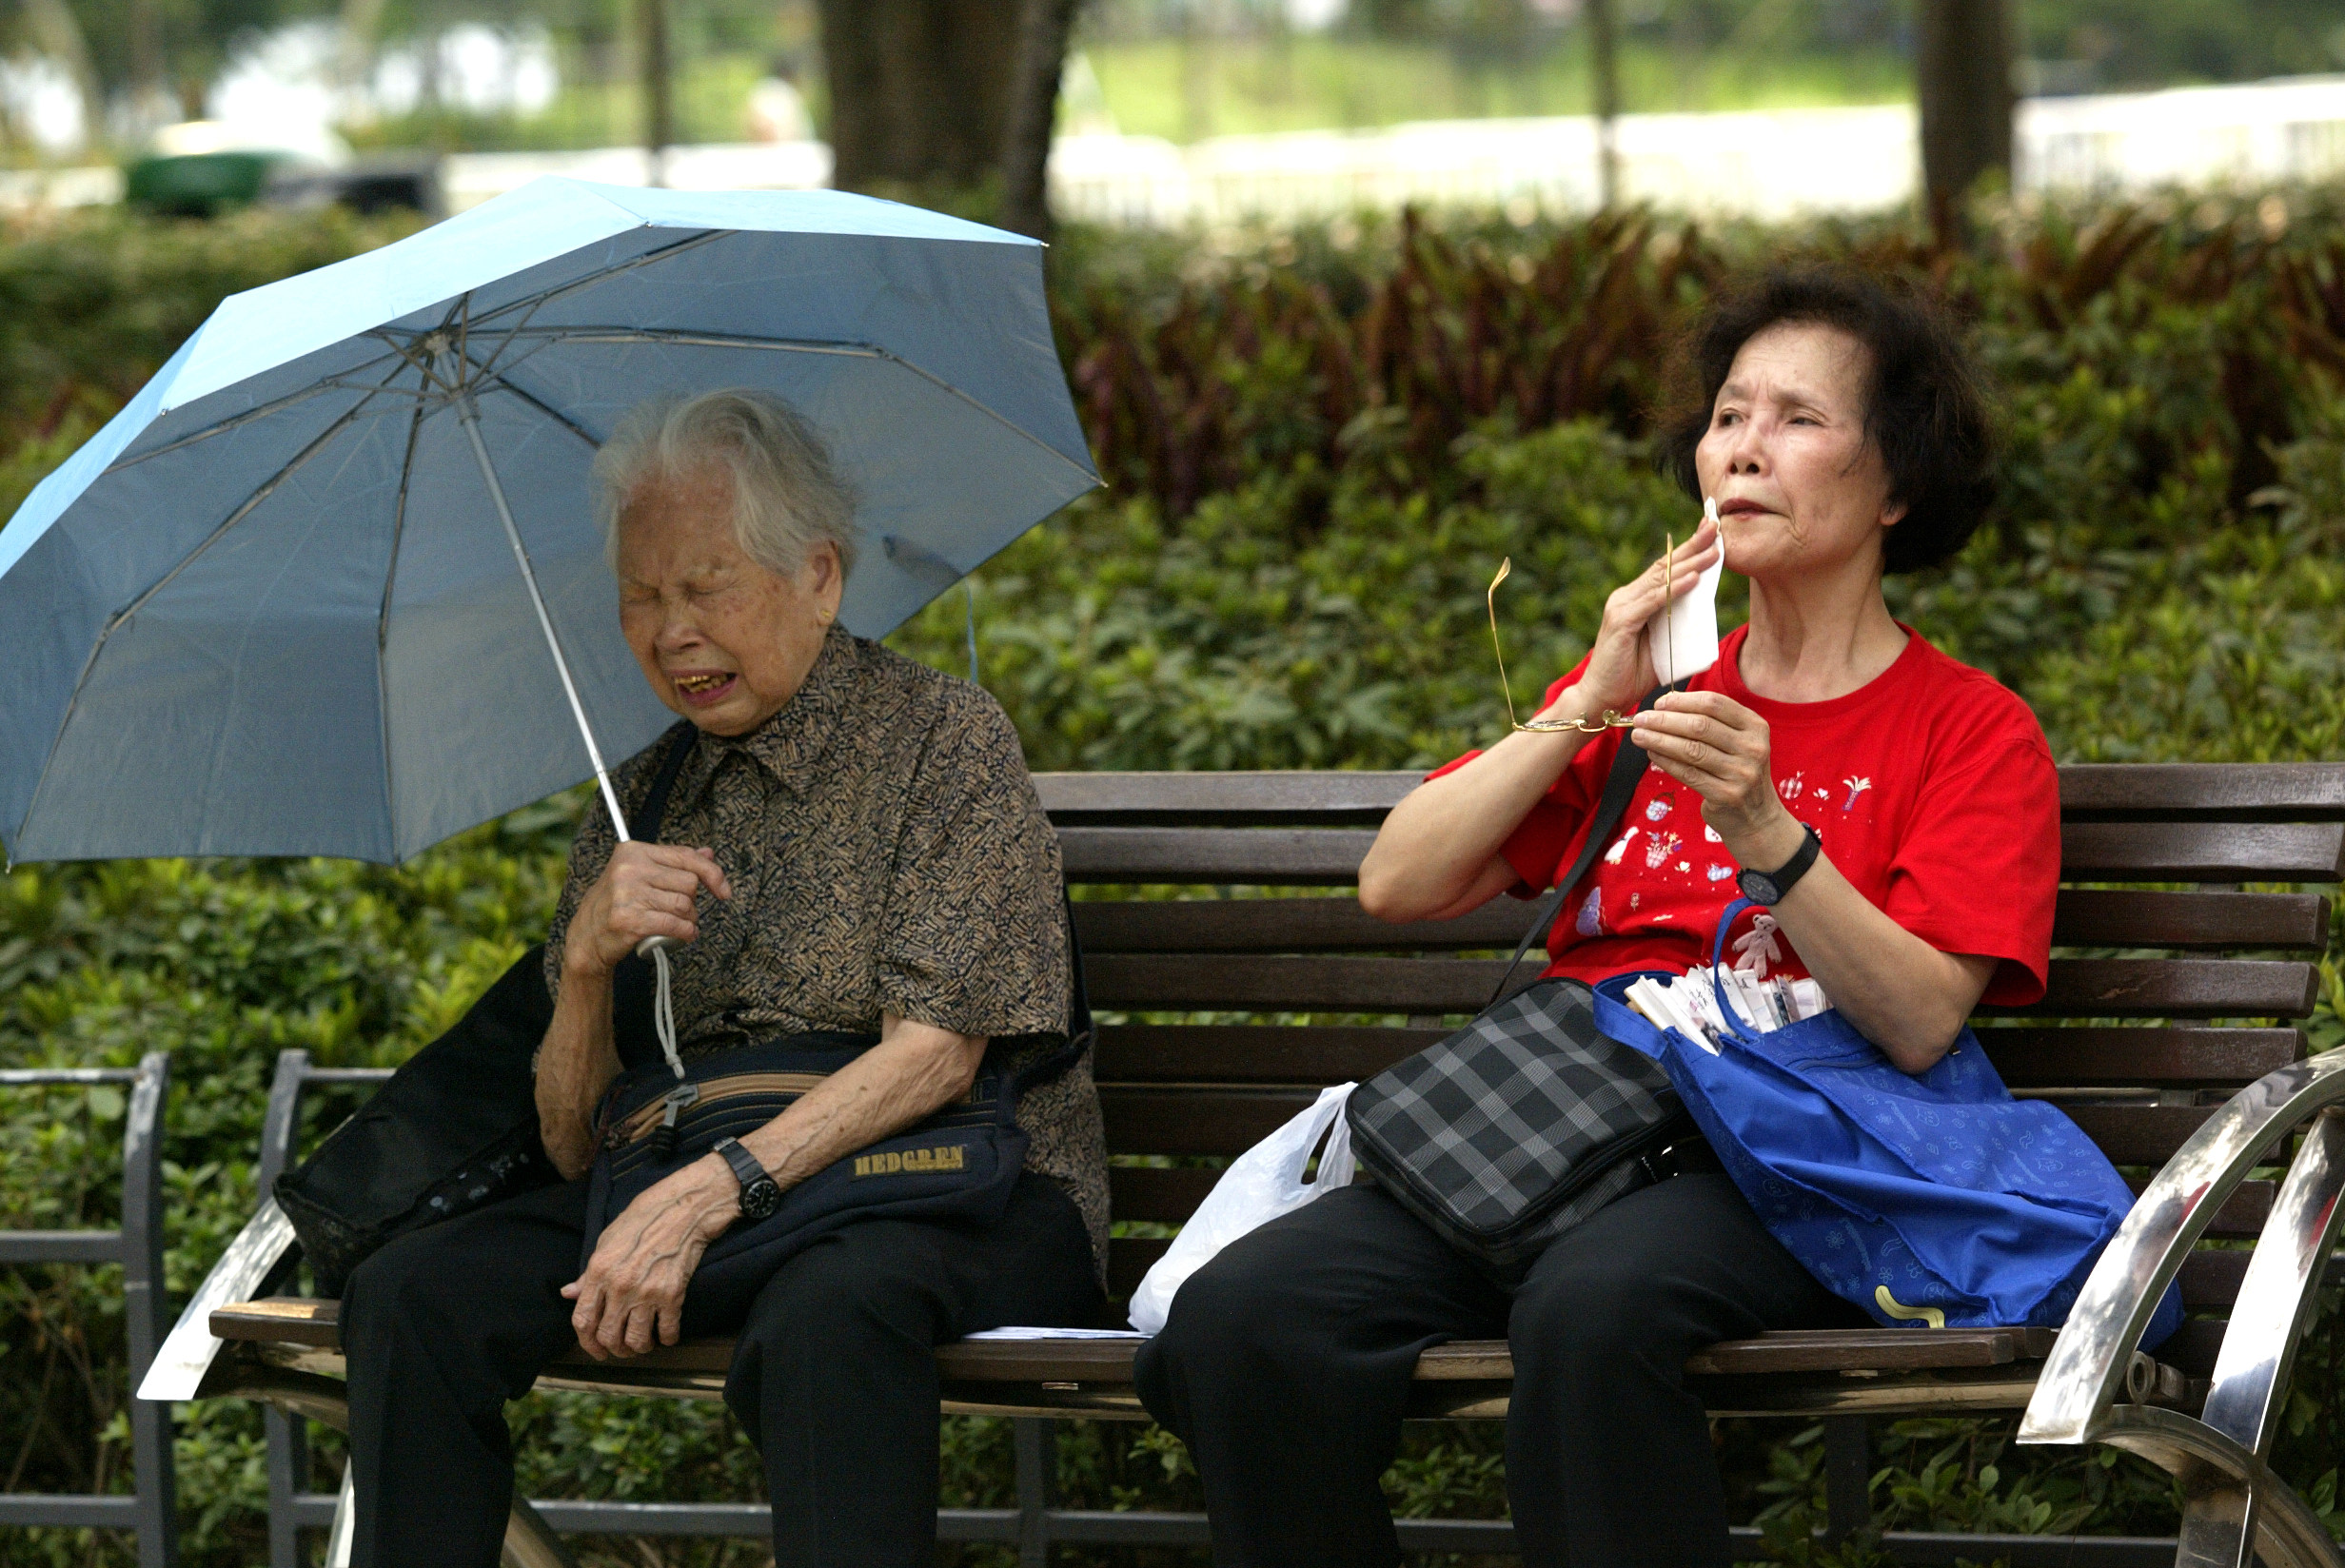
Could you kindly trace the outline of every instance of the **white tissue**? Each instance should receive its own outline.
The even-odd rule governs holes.
[[[1717,561],[1701,573],[1694,587],[1659,612],[1647,623],[1648,651],[1659,681],[1675,684],[1708,669],[1717,662],[1719,652],[1715,600],[1724,563],[1723,549]],[[1705,501],[1705,515],[1715,521],[1715,501]]]

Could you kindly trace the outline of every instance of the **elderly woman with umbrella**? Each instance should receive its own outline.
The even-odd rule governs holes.
[[[985,694],[870,641],[1095,480],[1051,340],[1036,245],[978,225],[839,193],[628,191],[548,179],[370,254],[230,299],[107,427],[36,490],[0,537],[0,847],[20,860],[145,854],[340,854],[390,862],[578,779],[581,739],[600,790],[580,830],[544,958],[552,1017],[526,1072],[553,1180],[403,1234],[354,1266],[344,1298],[357,1563],[489,1565],[532,1515],[515,1499],[503,1404],[566,1350],[620,1361],[696,1334],[737,1335],[726,1398],[763,1452],[780,1562],[897,1563],[923,1556],[936,1532],[937,1382],[932,1347],[991,1325],[1087,1323],[1099,1304],[1107,1196],[1098,1109],[1082,1054],[1057,851],[1006,716]],[[159,1354],[142,1398],[189,1398],[217,1344],[203,1329],[213,1293],[259,1283],[291,1237],[266,1201]],[[723,1066],[772,1050],[821,1047],[822,1072],[776,1071],[729,1100]],[[656,1048],[621,995],[638,951],[659,966]],[[814,1215],[780,1246],[759,1240],[795,1215]],[[940,1125],[963,1136],[901,1152]],[[607,769],[598,735],[633,759]]]
[[[895,1564],[922,1555],[935,1537],[937,1387],[931,1347],[1000,1323],[1087,1323],[1099,1306],[1108,1202],[1098,1107],[1084,1068],[1023,1096],[1016,1117],[1033,1144],[1005,1212],[992,1224],[873,1219],[835,1230],[780,1264],[745,1307],[703,1309],[687,1289],[703,1250],[737,1224],[760,1176],[784,1188],[965,1097],[991,1040],[1047,1038],[1066,1029],[1070,974],[1057,849],[1005,715],[984,692],[846,633],[836,617],[855,549],[851,505],[817,439],[778,400],[725,391],[643,411],[602,449],[597,467],[612,529],[621,626],[652,691],[688,722],[613,774],[622,806],[639,813],[670,747],[694,742],[667,800],[665,843],[620,842],[599,800],[580,831],[545,960],[558,1006],[536,1065],[544,1147],[567,1181],[402,1238],[359,1265],[343,1297],[358,1503],[355,1563],[495,1563],[504,1532],[513,1471],[502,1406],[573,1343],[598,1358],[629,1358],[690,1333],[739,1335],[725,1399],[763,1454],[780,1562]],[[686,1062],[779,1035],[877,1030],[878,1041],[737,1143],[744,1159],[710,1152],[643,1191],[602,1232],[579,1270],[600,1102],[622,1068],[614,1029],[613,971],[650,938],[673,941],[675,1037]]]

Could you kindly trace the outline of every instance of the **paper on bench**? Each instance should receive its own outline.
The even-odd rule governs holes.
[[[1043,1326],[1006,1326],[982,1331],[966,1336],[967,1341],[1125,1340],[1137,1341],[1147,1337],[1137,1331]]]
[[[296,1238],[290,1223],[271,1198],[265,1200],[201,1284],[164,1343],[136,1394],[141,1400],[167,1402],[192,1400],[223,1343],[208,1331],[209,1315],[219,1307],[252,1299]]]

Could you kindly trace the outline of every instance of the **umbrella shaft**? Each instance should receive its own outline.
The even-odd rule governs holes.
[[[456,406],[514,555],[597,778],[619,840],[625,843],[630,837],[624,815],[585,714],[571,673],[509,506],[481,434],[477,408],[470,395],[459,395]]]

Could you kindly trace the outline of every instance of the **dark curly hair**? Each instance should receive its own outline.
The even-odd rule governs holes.
[[[1696,448],[1709,427],[1716,397],[1743,345],[1754,336],[1776,324],[1810,323],[1841,329],[1866,346],[1870,363],[1863,429],[1883,459],[1891,500],[1906,509],[1884,541],[1884,570],[1906,573],[1939,564],[1958,553],[1975,533],[1995,496],[1995,440],[1983,378],[1948,318],[1910,291],[1849,271],[1774,272],[1711,308],[1686,344],[1686,381],[1698,383],[1665,431],[1659,457],[1663,467],[1697,500],[1703,495],[1695,465]]]

